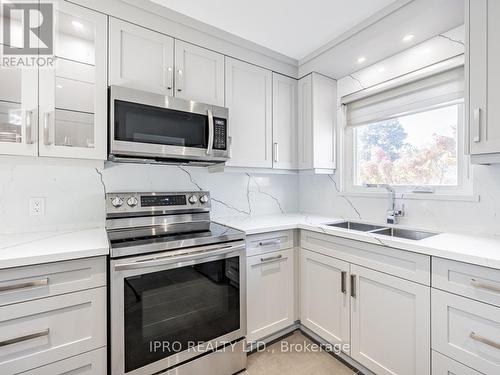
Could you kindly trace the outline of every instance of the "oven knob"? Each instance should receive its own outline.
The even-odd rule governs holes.
[[[122,198],[117,196],[114,198],[113,198],[111,202],[114,207],[117,208],[122,206],[124,202]]]
[[[209,200],[208,196],[206,195],[204,195],[200,197],[200,202],[204,204],[206,204]]]
[[[128,206],[133,207],[137,206],[138,202],[137,198],[133,196],[132,196],[128,198],[127,201]]]
[[[188,200],[190,204],[194,204],[198,202],[198,198],[194,195],[193,195],[189,197]]]

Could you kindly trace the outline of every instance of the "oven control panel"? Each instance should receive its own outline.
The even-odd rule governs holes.
[[[222,150],[226,150],[227,148],[227,120],[225,119],[214,117],[214,136],[213,149]]]
[[[141,212],[148,213],[155,211],[202,210],[206,211],[210,209],[210,196],[209,192],[201,191],[193,192],[181,192],[159,193],[110,193],[106,194],[106,206],[107,214],[130,213],[135,213],[140,214]]]

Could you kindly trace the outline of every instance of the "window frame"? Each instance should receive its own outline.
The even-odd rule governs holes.
[[[478,200],[474,195],[469,157],[466,153],[467,133],[465,118],[465,99],[461,99],[450,102],[447,102],[406,113],[399,114],[400,117],[432,110],[449,106],[454,104],[458,104],[459,116],[459,120],[457,128],[457,186],[421,185],[391,185],[398,194],[404,194],[406,198],[423,199],[440,199],[446,196],[448,199],[467,200]],[[355,185],[355,174],[357,170],[355,163],[357,157],[356,152],[355,138],[354,138],[356,127],[345,126],[346,122],[346,106],[343,104],[342,117],[343,130],[342,151],[342,165],[343,169],[342,178],[342,190],[344,195],[367,196],[387,196],[386,190],[381,188],[370,188],[360,185]],[[417,187],[425,190],[425,192],[416,192]],[[386,120],[397,117],[398,116],[392,116]]]

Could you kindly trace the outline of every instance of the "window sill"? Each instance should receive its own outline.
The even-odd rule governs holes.
[[[481,197],[477,194],[464,194],[430,193],[400,193],[396,192],[396,199],[413,200],[445,201],[473,202],[479,202]],[[386,192],[356,192],[353,191],[349,192],[341,192],[339,195],[349,197],[359,197],[373,199],[387,199],[388,193]]]

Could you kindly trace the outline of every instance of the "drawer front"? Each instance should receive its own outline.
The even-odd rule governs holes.
[[[294,244],[294,233],[293,229],[288,231],[281,231],[271,232],[247,236],[247,256],[251,256],[260,254],[293,248]]]
[[[106,285],[106,257],[96,257],[69,261],[43,264],[39,265],[15,268],[0,270],[0,306],[53,296]]]
[[[481,375],[480,373],[437,352],[433,351],[432,354],[432,375]]]
[[[107,354],[106,347],[60,361],[28,371],[20,373],[19,375],[105,375],[107,372],[107,362],[106,358]]]
[[[0,374],[5,375],[15,374],[102,347],[106,345],[106,287],[93,289],[11,305],[0,308]]]
[[[430,285],[430,258],[429,256],[362,242],[310,231],[301,231],[301,247],[313,251],[366,267],[426,285]]]
[[[432,279],[432,286],[444,290],[498,306],[500,306],[500,270],[493,269],[465,263],[438,258],[433,258]]]
[[[500,375],[500,308],[468,299],[460,296],[433,289],[432,294],[432,348],[478,371],[488,375]]]

